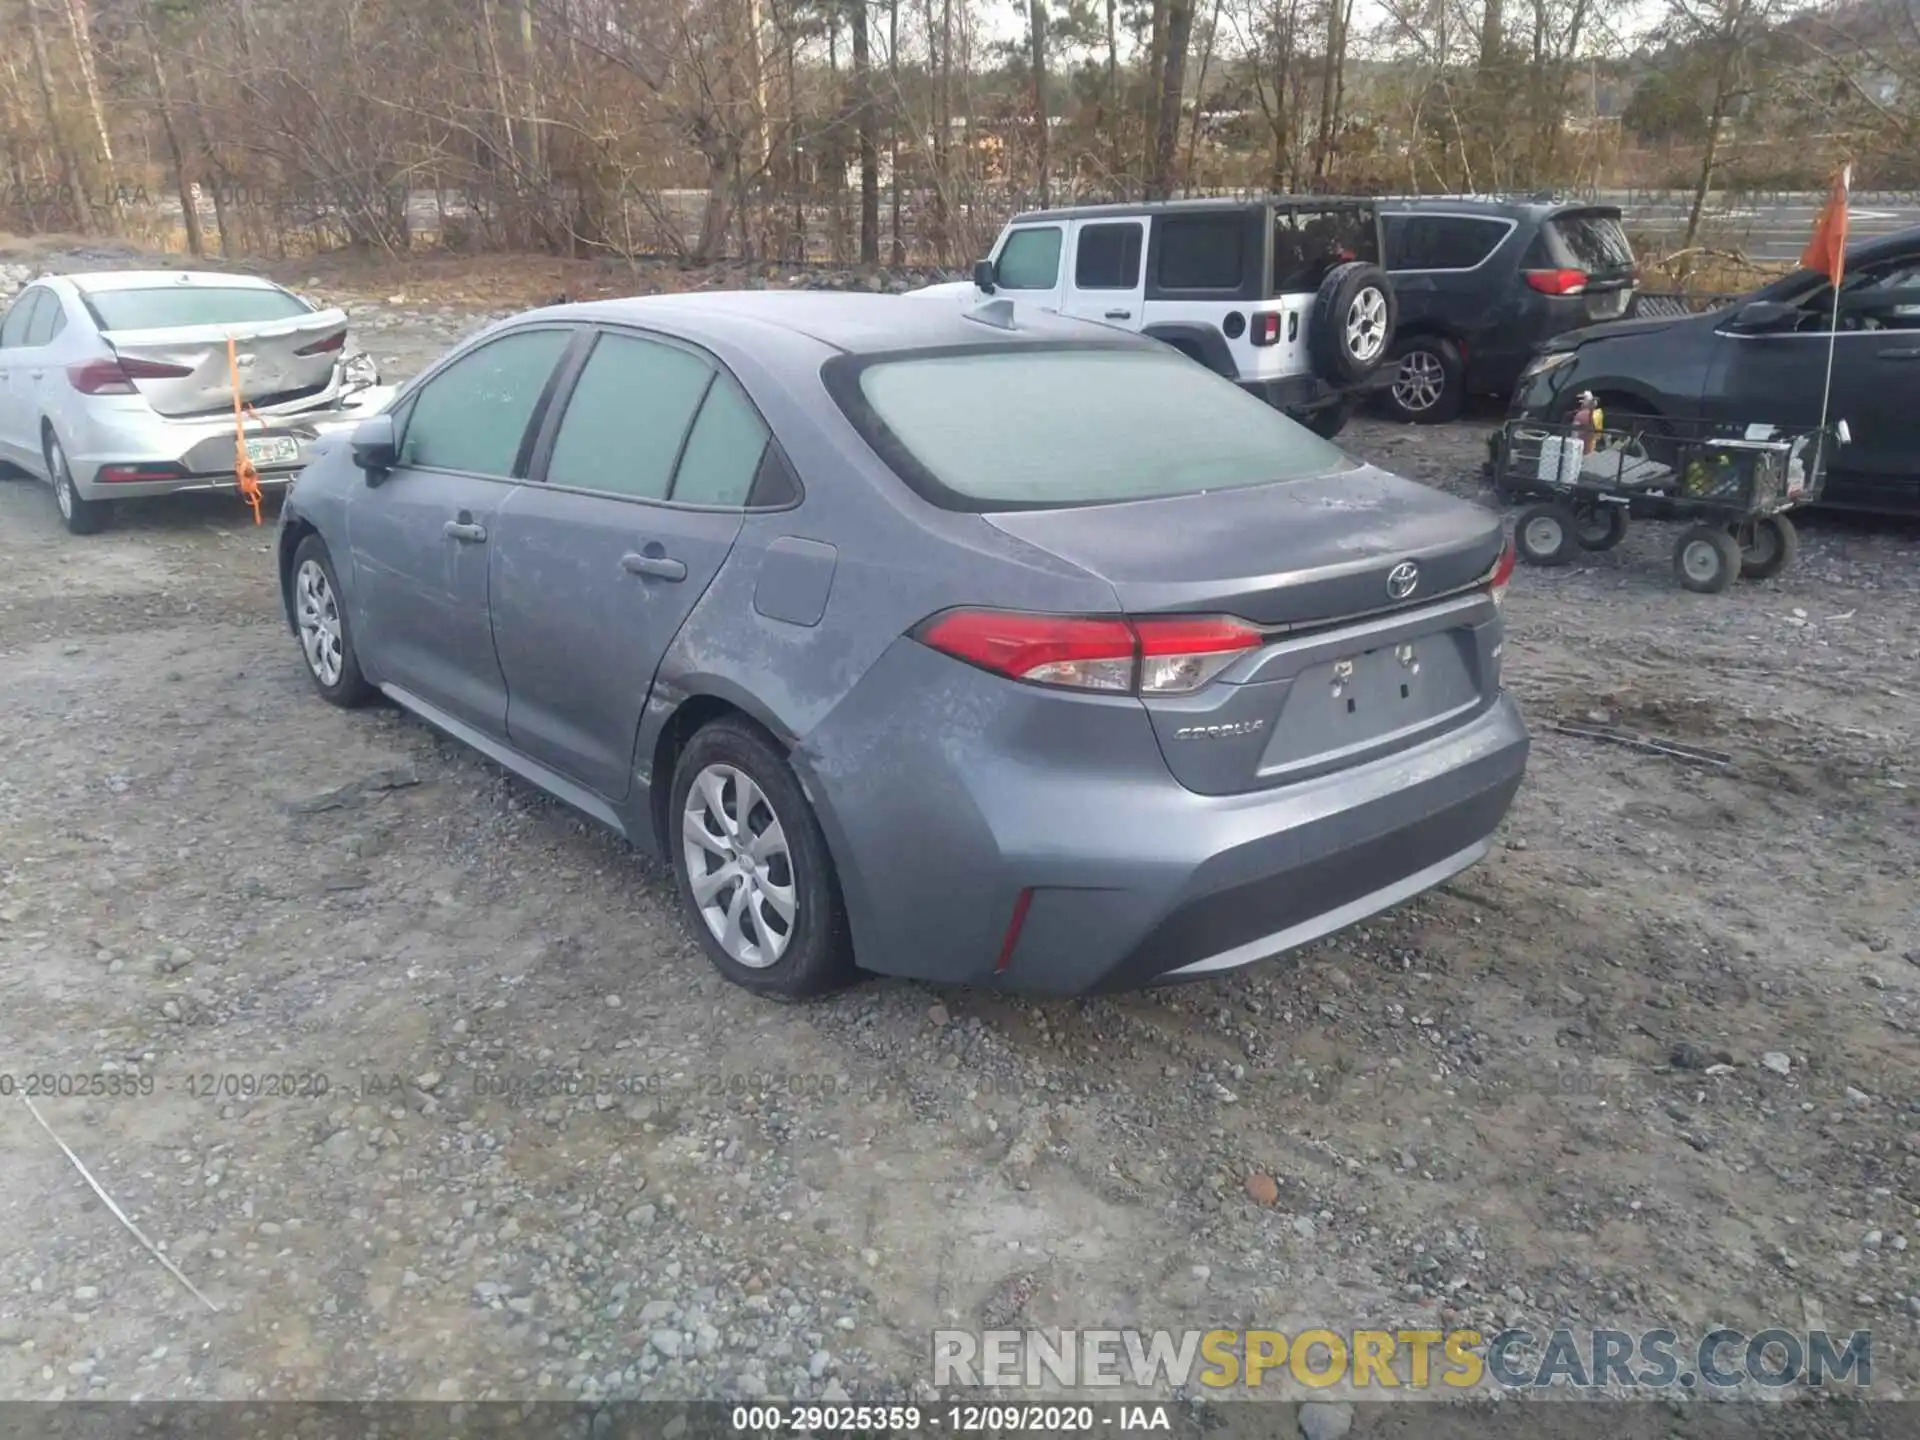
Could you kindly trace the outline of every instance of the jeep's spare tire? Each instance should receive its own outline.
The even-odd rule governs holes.
[[[1363,380],[1388,357],[1397,317],[1396,299],[1387,274],[1377,265],[1354,261],[1334,268],[1326,277],[1316,295],[1309,326],[1309,350],[1316,375],[1331,384],[1344,385]]]

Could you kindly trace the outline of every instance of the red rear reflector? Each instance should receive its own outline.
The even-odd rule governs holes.
[[[295,353],[299,356],[310,356],[339,351],[343,349],[346,337],[346,330],[340,330],[298,349]]]
[[[1123,694],[1182,694],[1204,685],[1243,652],[1264,642],[1260,630],[1231,617],[1191,616],[1154,617],[1132,622],[1117,618],[1038,615],[1004,611],[961,609],[935,616],[912,633],[924,644],[972,665],[1026,682]]]
[[[93,395],[137,393],[133,381],[143,379],[179,378],[192,375],[192,368],[158,362],[126,358],[91,361],[67,367],[69,383],[82,393]]]
[[[1496,603],[1500,603],[1515,568],[1516,552],[1512,541],[1507,539],[1498,559],[1487,577],[1486,582]]]
[[[184,472],[176,466],[132,465],[103,465],[96,473],[95,478],[98,483],[134,483],[164,481],[181,478]]]
[[[1262,312],[1252,315],[1249,326],[1249,339],[1254,346],[1268,346],[1277,343],[1281,328],[1281,315],[1277,312]]]
[[[1009,966],[1030,907],[1033,893],[1031,888],[1023,888],[1016,899],[1000,952],[994,968],[996,973],[1004,972]]]
[[[1550,270],[1532,270],[1524,272],[1526,280],[1530,287],[1543,294],[1561,296],[1577,294],[1584,290],[1589,277],[1586,272],[1575,269],[1554,269]]]

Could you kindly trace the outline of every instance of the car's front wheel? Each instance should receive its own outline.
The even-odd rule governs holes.
[[[57,435],[49,428],[43,433],[43,453],[59,514],[66,529],[77,536],[95,534],[105,527],[110,515],[109,502],[88,500],[79,494],[66,454]]]
[[[290,596],[293,623],[310,676],[321,697],[341,708],[354,708],[367,702],[376,693],[360,668],[336,572],[326,546],[317,534],[310,534],[301,541],[293,556]]]
[[[763,732],[743,719],[727,718],[711,722],[693,735],[676,762],[668,816],[668,838],[682,900],[710,960],[724,977],[752,991],[790,998],[818,996],[854,978],[851,938],[832,861],[816,817],[785,757]]]
[[[1456,346],[1443,338],[1421,336],[1402,342],[1397,348],[1394,377],[1386,395],[1388,409],[1396,418],[1413,423],[1438,424],[1458,418],[1465,401],[1465,365]]]

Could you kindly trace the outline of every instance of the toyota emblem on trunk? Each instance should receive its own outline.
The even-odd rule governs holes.
[[[1411,595],[1417,586],[1419,573],[1417,565],[1411,561],[1405,561],[1394,567],[1387,578],[1387,587],[1390,598],[1401,601]]]

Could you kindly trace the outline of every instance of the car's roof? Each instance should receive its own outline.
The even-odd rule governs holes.
[[[1349,208],[1373,207],[1377,202],[1372,197],[1348,195],[1273,194],[1241,198],[1203,197],[1167,201],[1095,204],[1038,210],[1016,214],[1008,223],[1015,224],[1095,218],[1127,218],[1166,214],[1233,212],[1266,206]]]
[[[1891,233],[1854,242],[1847,247],[1847,262],[1850,267],[1903,256],[1911,252],[1920,254],[1920,225]]]
[[[1381,197],[1377,202],[1383,214],[1421,213],[1482,214],[1493,217],[1523,220],[1543,220],[1554,216],[1574,213],[1603,214],[1619,218],[1622,213],[1618,206],[1600,202],[1534,197],[1508,197],[1480,195]]]
[[[153,289],[199,286],[210,288],[275,290],[280,288],[271,281],[249,274],[182,270],[118,270],[68,273],[60,277],[87,294],[122,290]]]
[[[1011,329],[968,317],[970,309],[949,296],[927,297],[836,292],[767,290],[763,291],[713,291],[586,302],[533,311],[516,319],[543,317],[656,327],[697,342],[729,341],[749,347],[770,328],[807,338],[842,352],[865,354],[998,343],[1084,341],[1090,344],[1148,343],[1113,328],[1023,310]]]

